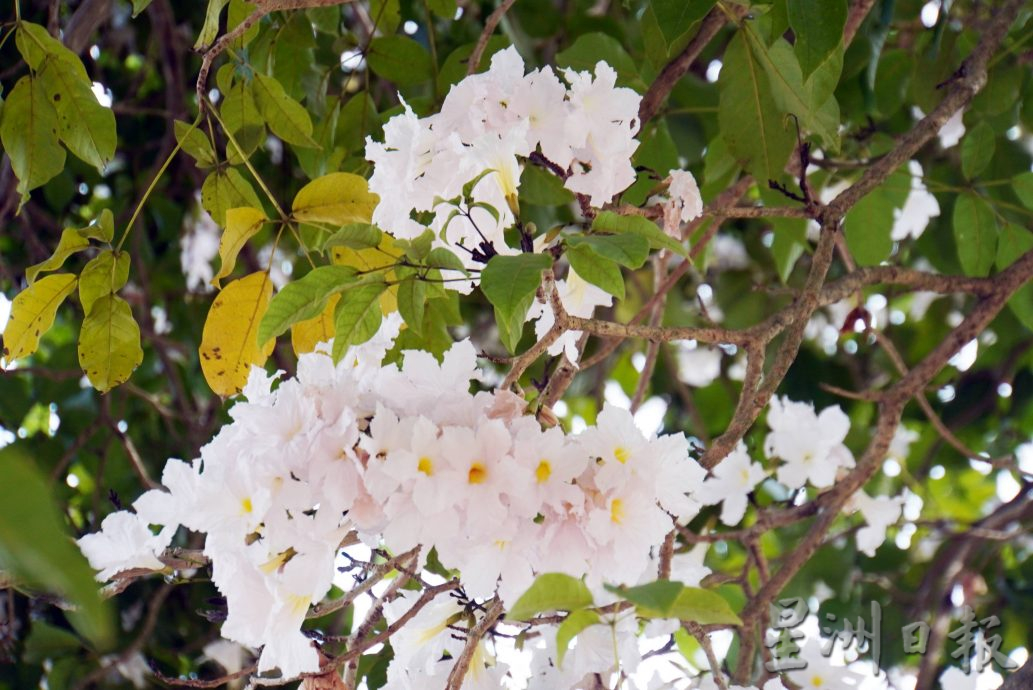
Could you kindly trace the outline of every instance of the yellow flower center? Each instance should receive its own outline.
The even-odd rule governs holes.
[[[266,562],[259,567],[264,573],[269,574],[282,569],[298,552],[292,547],[274,556]],[[304,604],[307,608],[308,603]]]
[[[428,456],[421,456],[418,461],[417,470],[427,476],[433,476],[433,462]]]
[[[470,467],[468,474],[468,484],[480,484],[485,482],[487,478],[487,471],[484,465],[479,462],[475,462]]]
[[[618,446],[620,447],[615,448],[613,453],[615,458],[622,464],[626,463],[630,456],[629,450],[622,446]]]
[[[538,484],[545,483],[550,477],[552,472],[550,464],[548,460],[542,459],[539,463],[536,469],[535,474]]]
[[[616,524],[622,524],[626,516],[626,511],[622,499],[613,499],[611,503],[610,517],[612,522]]]
[[[816,688],[824,686],[824,679],[820,676],[813,676],[811,680],[811,685]]]
[[[242,514],[249,514],[253,512],[253,505],[250,497],[246,497],[241,500],[241,510]]]

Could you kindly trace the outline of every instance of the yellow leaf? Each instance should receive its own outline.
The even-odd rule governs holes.
[[[370,222],[373,210],[379,202],[379,196],[368,191],[368,182],[362,177],[354,174],[337,172],[329,174],[312,181],[299,191],[293,202],[292,209],[294,218],[300,221],[322,223],[338,226],[359,222]]]
[[[335,327],[334,312],[340,297],[339,293],[330,297],[323,312],[314,318],[299,322],[291,326],[291,338],[292,346],[296,355],[312,352],[317,344],[328,341],[335,336]]]
[[[129,304],[116,295],[106,294],[95,299],[82,325],[78,347],[79,363],[93,387],[103,393],[126,381],[143,360],[143,353],[140,343],[140,329],[133,316]]]
[[[89,247],[89,241],[81,236],[77,229],[65,229],[62,233],[58,246],[52,256],[40,263],[27,268],[25,272],[27,283],[33,283],[40,272],[56,270],[61,267],[68,257]]]
[[[226,277],[233,271],[238,254],[247,241],[257,233],[268,220],[263,211],[251,207],[231,208],[226,211],[226,227],[221,238],[219,251],[221,263],[219,271],[213,278],[212,283],[216,288],[220,287],[221,279]]]
[[[257,342],[258,327],[268,307],[272,293],[272,285],[267,272],[260,271],[228,283],[215,298],[204,325],[199,351],[202,370],[206,380],[214,392],[225,397],[240,391],[246,383],[252,364],[262,366],[273,350],[276,341],[272,339],[261,348]]]
[[[393,238],[385,233],[378,248],[358,249],[346,247],[333,247],[332,252],[332,259],[334,264],[354,267],[361,272],[367,272],[395,264],[404,253],[395,246]],[[388,288],[380,297],[381,310],[384,315],[397,311],[397,302],[398,286],[396,282]],[[397,278],[394,270],[388,270],[383,273],[385,281],[392,282]]]
[[[70,274],[57,274],[47,276],[35,282],[16,296],[12,304],[10,318],[3,334],[3,354],[7,364],[33,353],[38,347],[40,336],[53,325],[57,309],[61,303],[74,289],[77,281],[75,276]]]

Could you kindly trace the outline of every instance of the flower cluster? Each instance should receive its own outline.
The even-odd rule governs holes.
[[[690,457],[684,435],[645,436],[626,410],[606,405],[594,425],[573,436],[557,428],[543,430],[520,397],[505,391],[471,393],[470,384],[478,375],[475,350],[468,340],[454,344],[440,362],[424,351],[405,351],[401,365],[382,364],[401,323],[392,315],[370,342],[350,349],[336,366],[324,350],[301,356],[296,377],[281,381],[256,368],[225,426],[192,463],[169,459],[162,477],[164,488],[146,492],[127,510],[107,516],[99,533],[84,537],[79,544],[104,580],[127,568],[161,568],[159,557],[180,525],[206,535],[204,551],[211,561],[213,579],[228,605],[222,636],[248,646],[263,647],[259,670],[278,668],[285,677],[319,669],[317,652],[300,629],[310,607],[329,593],[340,543],[353,530],[370,546],[397,552],[434,548],[445,567],[460,571],[465,595],[480,600],[496,595],[511,604],[539,572],[560,572],[583,578],[597,591],[603,582],[635,584],[655,579],[657,552],[674,519],[684,524],[705,505],[722,504],[721,521],[734,526],[744,517],[748,496],[768,474],[740,445],[710,476]],[[792,488],[829,485],[837,468],[854,462],[842,442],[848,421],[837,407],[818,414],[808,405],[775,399],[769,414],[768,456],[782,458],[778,478]],[[402,661],[393,672],[417,683],[421,658],[428,673],[441,668],[402,640],[395,649]],[[857,506],[871,524],[864,536],[865,551],[881,542],[890,520],[874,520],[873,500],[859,494]],[[422,613],[434,626],[457,613],[454,600]],[[484,657],[470,671],[491,678],[500,671]]]
[[[564,70],[565,85],[549,66],[525,74],[524,62],[513,47],[494,54],[489,71],[468,77],[450,89],[439,113],[419,119],[406,104],[404,114],[392,118],[385,127],[383,144],[367,139],[367,158],[376,165],[369,188],[391,201],[377,208],[373,221],[399,238],[412,237],[425,229],[409,217],[412,210],[437,212],[434,229],[440,231],[451,209],[437,207],[436,200],[459,196],[462,186],[487,169],[496,173],[479,181],[473,190],[477,199],[491,204],[502,213],[498,222],[484,215],[480,229],[489,238],[512,223],[508,200],[516,194],[520,175],[518,159],[537,151],[552,168],[566,172],[566,188],[589,197],[593,206],[601,206],[636,180],[630,160],[637,146],[639,96],[631,89],[616,87],[616,72],[604,62],[598,62],[594,73]],[[475,229],[460,222],[449,237],[473,239]]]
[[[507,246],[502,233],[514,224],[522,162],[533,156],[537,164],[563,178],[566,188],[582,196],[593,206],[600,208],[637,179],[631,158],[637,148],[639,94],[630,89],[616,86],[617,73],[606,62],[598,62],[593,73],[563,70],[564,81],[548,66],[525,74],[524,61],[513,47],[494,54],[488,72],[469,76],[451,88],[439,113],[420,119],[409,106],[385,125],[383,144],[367,138],[366,157],[375,165],[369,188],[384,200],[373,213],[373,222],[397,238],[410,239],[430,228],[446,244],[462,249],[463,258],[471,268],[494,252],[503,254],[516,252]],[[463,186],[473,181],[470,204],[459,209],[443,201],[463,196]],[[682,172],[677,187],[698,191]],[[692,198],[678,206],[690,212],[702,203]],[[431,214],[429,224],[416,221],[416,214]]]
[[[518,396],[504,391],[470,393],[470,383],[477,375],[475,350],[467,340],[453,345],[440,363],[424,351],[407,351],[401,367],[381,362],[400,326],[397,317],[388,319],[377,338],[350,351],[336,367],[324,351],[301,356],[296,377],[279,382],[255,368],[244,392],[247,399],[232,406],[232,419],[191,463],[169,459],[162,478],[165,489],[148,491],[127,511],[108,516],[100,533],[82,538],[81,546],[103,579],[130,567],[160,568],[156,556],[169,545],[178,525],[206,534],[205,553],[212,562],[213,580],[229,604],[222,636],[262,650],[260,671],[278,667],[285,676],[318,669],[318,658],[300,628],[310,606],[324,598],[331,586],[338,546],[354,529],[366,543],[400,553],[419,546],[436,549],[442,563],[461,572],[466,595],[481,599],[497,594],[510,604],[540,572],[564,572],[594,582],[636,583],[654,577],[651,556],[671,527],[671,516],[685,522],[697,513],[704,471],[690,456],[683,434],[646,438],[626,411],[606,406],[598,416],[598,425],[572,437],[557,428],[543,430]],[[147,526],[163,527],[156,537]]]
[[[396,554],[419,553],[418,570],[432,549],[443,566],[460,574],[463,602],[497,598],[511,605],[540,572],[564,573],[582,579],[605,599],[603,584],[639,584],[656,579],[659,549],[674,522],[685,525],[705,506],[720,506],[720,522],[735,526],[745,518],[750,494],[773,477],[742,443],[709,474],[692,458],[684,434],[645,435],[627,410],[604,405],[594,425],[576,434],[541,426],[522,398],[507,391],[470,391],[478,374],[475,349],[468,340],[455,343],[440,361],[425,351],[406,351],[400,365],[384,363],[402,324],[394,313],[368,343],[350,348],[336,365],[324,346],[299,358],[296,376],[284,380],[255,367],[231,420],[191,463],[169,459],[159,488],[103,520],[101,532],[81,538],[80,545],[103,581],[131,568],[162,569],[160,557],[180,527],[203,534],[213,581],[228,603],[222,636],[261,651],[258,671],[278,669],[284,678],[319,670],[319,653],[301,628],[312,607],[330,593],[340,546],[352,538]],[[616,85],[616,71],[601,61],[593,73],[564,70],[562,80],[548,67],[528,73],[515,49],[495,54],[489,72],[469,77],[451,89],[440,113],[419,119],[409,106],[385,125],[385,143],[367,141],[366,156],[376,165],[369,187],[383,198],[372,220],[398,239],[411,239],[431,228],[436,242],[463,249],[466,265],[483,264],[495,253],[512,253],[502,234],[516,223],[521,167],[528,160],[556,175],[587,204],[600,208],[633,182],[639,95]],[[777,398],[771,402],[764,451],[784,489],[827,488],[855,462],[844,443],[850,421],[837,406],[817,413],[811,405]],[[467,611],[455,597],[440,597],[421,609],[392,638],[391,688],[428,687],[454,664],[463,643],[446,631]],[[530,687],[580,687],[584,677],[637,666],[639,626],[631,614],[583,632],[562,671],[548,634],[532,644],[542,650],[531,670]],[[680,238],[680,225],[702,213],[702,199],[690,172],[671,171],[665,196],[657,196],[666,232]],[[871,555],[900,513],[900,500],[859,493],[850,504],[869,524],[857,534],[860,549]],[[611,296],[571,270],[554,284],[567,313],[588,318],[597,306],[612,304]],[[499,688],[506,671],[479,642],[467,672],[467,687]],[[672,576],[696,586],[706,573],[704,546],[671,562]],[[398,592],[382,611],[390,624],[406,617],[418,595]],[[528,313],[540,338],[556,323],[551,307],[535,302]],[[578,332],[565,332],[547,352],[577,361]],[[720,352],[699,349],[708,364],[696,373],[701,383],[720,373]],[[651,634],[670,634],[672,621],[654,621]],[[542,237],[523,250],[544,250]]]

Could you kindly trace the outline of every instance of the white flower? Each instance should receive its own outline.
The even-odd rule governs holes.
[[[843,509],[849,512],[860,511],[867,524],[856,533],[856,541],[858,549],[870,557],[874,557],[876,549],[885,542],[887,528],[900,518],[904,502],[903,497],[891,497],[887,496],[871,497],[861,489],[848,500]]]
[[[942,149],[947,149],[956,145],[964,135],[966,130],[963,120],[964,110],[958,110],[954,115],[945,122],[938,132],[940,142]]]
[[[701,346],[694,341],[680,341],[676,347],[676,353],[678,365],[678,377],[682,382],[694,387],[706,387],[720,376],[722,354],[721,350],[711,347]]]
[[[713,571],[703,564],[710,544],[704,542],[700,542],[686,552],[675,554],[671,560],[671,579],[680,582],[689,587],[699,587],[703,579]]]
[[[137,568],[160,570],[165,567],[158,557],[171,542],[176,527],[166,528],[156,535],[151,532],[147,523],[136,514],[128,511],[118,511],[108,515],[101,524],[101,532],[86,535],[78,540],[78,545],[92,567],[99,571],[96,578],[100,581],[107,581],[119,572]]]
[[[186,280],[188,292],[205,292],[210,290],[214,272],[211,261],[218,255],[221,232],[219,227],[207,212],[200,208],[200,199],[198,195],[196,213],[187,220],[188,225],[180,240],[181,249],[180,258],[181,268]]]
[[[892,458],[902,463],[906,462],[909,454],[910,446],[921,436],[918,432],[907,428],[907,427],[900,423],[895,431],[890,443],[887,453],[887,458]]]
[[[703,211],[703,201],[696,180],[690,171],[670,170],[671,181],[668,190],[671,200],[675,207],[680,212],[679,219],[684,223],[699,217]]]
[[[829,658],[821,653],[821,645],[817,643],[803,645],[799,654],[799,659],[806,662],[806,668],[786,672],[787,677],[799,687],[811,690],[851,690],[859,686],[861,676],[851,671],[845,666],[834,665]]]
[[[951,666],[939,678],[941,690],[986,690],[999,687],[1003,682],[1003,677],[988,666],[981,672],[976,672],[973,667],[967,675],[960,667]]]
[[[744,445],[741,441],[733,451],[712,470],[713,476],[706,480],[700,493],[702,500],[710,506],[722,502],[721,521],[726,525],[732,526],[739,523],[745,514],[748,503],[748,495],[763,481],[767,478],[767,473],[759,463],[752,462]]]
[[[446,651],[454,657],[462,651],[465,641],[456,639],[448,632],[448,626],[458,621],[463,609],[454,597],[444,594],[435,598],[421,610],[390,639],[395,654],[391,666],[398,665],[404,669],[422,670],[433,674],[434,666]],[[388,624],[394,623],[415,604],[418,595],[403,590],[399,597],[385,605],[384,612]]]
[[[574,151],[573,173],[564,185],[572,191],[589,196],[593,206],[601,207],[610,201],[615,194],[623,190],[635,181],[635,172],[630,159],[639,144],[634,137],[639,128],[638,109],[641,97],[631,89],[615,87],[617,73],[607,64],[601,61],[596,65],[594,80],[591,73],[565,70],[564,75],[570,84],[569,97],[571,109],[567,124],[567,138]]]
[[[778,481],[792,489],[802,488],[808,481],[817,488],[824,488],[832,485],[840,468],[849,468],[855,466],[853,456],[843,443],[849,428],[849,420],[838,406],[825,408],[818,416],[810,404],[791,401],[787,398],[774,397],[771,401],[767,421],[771,431],[765,439],[765,453],[770,458],[780,458],[784,463],[777,471]]]
[[[916,239],[922,235],[931,218],[940,215],[940,208],[935,196],[928,192],[922,180],[923,172],[921,165],[917,161],[911,160],[908,165],[911,176],[911,187],[903,207],[893,211],[894,222],[891,232],[891,238],[895,241],[900,241],[912,237]]]

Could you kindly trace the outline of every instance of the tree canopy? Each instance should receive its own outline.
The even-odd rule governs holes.
[[[0,26],[0,690],[175,687],[426,688],[1025,688],[1033,685],[1033,499],[1033,6],[1018,0],[81,0],[11,3]]]

